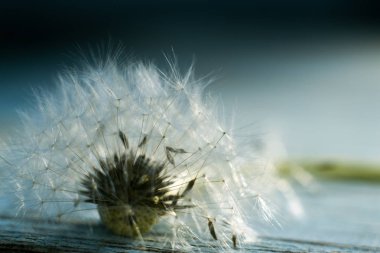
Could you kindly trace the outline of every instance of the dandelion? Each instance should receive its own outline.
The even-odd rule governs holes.
[[[100,220],[110,232],[142,241],[151,232],[163,233],[167,243],[174,249],[194,249],[190,240],[204,242],[220,249],[236,248],[255,235],[247,217],[254,216],[254,206],[261,205],[263,219],[273,222],[273,211],[261,197],[259,186],[251,180],[262,173],[262,166],[255,166],[248,173],[242,171],[242,164],[253,157],[253,151],[235,141],[232,130],[223,124],[218,115],[217,103],[209,96],[204,96],[205,80],[194,80],[192,68],[184,75],[180,75],[175,64],[170,64],[171,69],[168,74],[158,70],[154,65],[141,63],[121,64],[116,60],[108,60],[97,66],[88,66],[77,71],[72,70],[59,78],[58,93],[39,92],[37,96],[37,110],[33,113],[21,113],[24,128],[7,140],[0,155],[4,168],[11,172],[13,190],[17,198],[17,215],[35,217],[58,221],[75,221],[88,222]]]

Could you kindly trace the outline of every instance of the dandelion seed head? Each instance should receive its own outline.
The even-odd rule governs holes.
[[[143,239],[146,233],[165,227],[168,241],[173,248],[187,249],[192,247],[189,239],[205,242],[215,241],[216,247],[225,248],[238,247],[246,238],[251,239],[255,234],[247,220],[255,205],[260,205],[263,220],[271,222],[274,214],[263,199],[257,197],[261,189],[256,188],[252,178],[260,175],[262,166],[256,166],[248,173],[241,169],[251,151],[234,140],[232,130],[223,124],[218,115],[217,102],[204,94],[205,82],[194,80],[191,68],[185,75],[180,75],[175,65],[171,64],[170,73],[164,73],[151,64],[135,63],[119,65],[115,60],[78,70],[71,70],[58,78],[58,91],[54,93],[37,92],[37,108],[35,112],[21,113],[24,128],[8,139],[1,152],[3,166],[10,169],[13,189],[17,198],[18,214],[62,221],[81,221],[96,222],[100,220],[114,234]],[[241,205],[241,198],[249,198],[245,206]]]

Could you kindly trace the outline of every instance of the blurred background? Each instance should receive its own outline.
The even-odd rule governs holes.
[[[375,1],[354,1],[332,0],[306,1],[296,0],[286,1],[274,0],[242,1],[177,1],[171,0],[155,1],[151,0],[129,1],[1,1],[0,6],[0,136],[5,136],[18,122],[17,110],[33,106],[32,88],[53,89],[56,77],[67,66],[72,66],[82,59],[78,55],[88,55],[90,50],[121,42],[128,59],[152,61],[164,68],[168,67],[162,53],[171,54],[173,49],[183,72],[194,60],[196,77],[202,77],[211,74],[217,80],[207,88],[214,95],[220,98],[227,115],[234,113],[237,127],[255,122],[251,129],[270,141],[274,156],[285,156],[290,160],[308,159],[320,161],[337,160],[349,163],[353,161],[375,164],[380,163],[380,118],[378,114],[380,107],[380,16]],[[317,190],[313,191],[298,189],[307,217],[302,221],[295,220],[284,224],[282,230],[265,230],[268,234],[285,237],[380,246],[380,208],[378,198],[380,191],[378,185],[365,182],[329,182],[317,182]]]
[[[153,61],[161,67],[167,67],[163,53],[171,54],[173,48],[183,71],[195,60],[196,76],[201,77],[211,73],[218,79],[209,89],[223,99],[226,112],[236,111],[236,121],[240,124],[259,122],[277,133],[285,144],[287,152],[291,157],[302,157],[307,156],[352,158],[379,161],[380,119],[376,113],[380,105],[380,86],[378,82],[380,75],[380,16],[376,5],[368,1],[297,1],[264,0],[254,1],[154,1],[150,0],[132,1],[70,1],[1,1],[0,6],[0,116],[1,134],[17,120],[16,109],[26,107],[31,100],[31,87],[51,88],[58,73],[77,61],[80,53],[84,55],[98,47],[107,47],[109,41],[115,45],[120,42],[124,47],[127,58]]]

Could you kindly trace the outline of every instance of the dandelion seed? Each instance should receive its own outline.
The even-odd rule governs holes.
[[[19,214],[62,221],[100,221],[114,234],[140,239],[161,226],[169,228],[165,233],[172,248],[184,249],[192,246],[191,240],[212,243],[221,249],[237,248],[237,243],[242,244],[244,239],[253,235],[253,230],[248,223],[246,213],[251,213],[254,202],[263,207],[263,219],[270,221],[273,212],[262,198],[245,206],[240,205],[240,199],[255,196],[260,191],[240,169],[246,151],[234,141],[232,132],[222,125],[217,116],[217,105],[213,99],[204,97],[203,90],[206,85],[193,79],[191,68],[182,79],[175,65],[171,64],[171,73],[165,74],[152,65],[139,63],[125,66],[111,60],[96,67],[87,67],[81,71],[68,73],[60,78],[60,93],[53,95],[42,92],[38,97],[38,110],[34,114],[26,113],[22,114],[24,129],[8,140],[0,155],[3,165],[12,172],[14,190],[18,199]]]
[[[237,237],[234,233],[232,236],[233,248],[235,248],[236,250],[237,246]]]

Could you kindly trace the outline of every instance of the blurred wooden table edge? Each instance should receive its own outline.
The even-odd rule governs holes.
[[[167,242],[165,246],[165,237],[157,235],[147,237],[143,243],[139,241],[111,235],[99,224],[89,225],[65,223],[49,223],[36,220],[26,219],[17,219],[6,217],[0,217],[0,251],[3,252],[137,252],[141,251],[152,252],[173,252],[178,250],[172,250]],[[241,246],[233,252],[243,252],[380,252],[380,248],[374,247],[319,242],[280,238],[276,238],[265,236],[259,236],[255,242]],[[210,243],[200,244],[193,244],[196,250],[202,252],[219,252],[222,250],[215,246],[214,242],[210,241]]]

